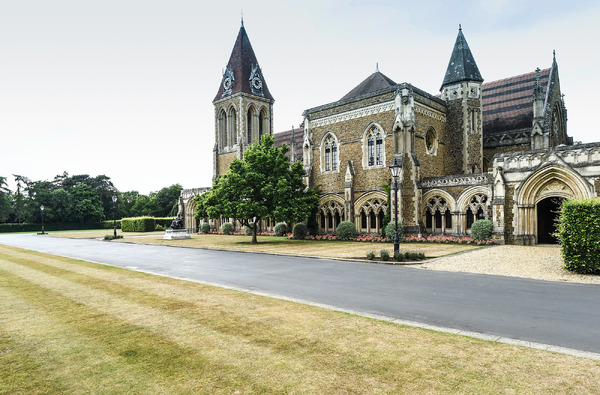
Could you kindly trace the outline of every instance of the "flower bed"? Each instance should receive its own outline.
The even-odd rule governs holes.
[[[490,245],[494,244],[494,239],[484,240],[476,240],[468,236],[457,236],[435,235],[430,235],[425,237],[409,236],[405,237],[402,241],[404,243],[432,243],[455,244],[484,245]],[[377,243],[383,243],[387,242],[385,237],[372,234],[362,234],[350,239],[349,241]],[[322,240],[333,241],[340,240],[336,234],[324,234],[322,235],[310,235],[306,236],[306,240]],[[288,238],[291,239],[292,235],[288,233]]]

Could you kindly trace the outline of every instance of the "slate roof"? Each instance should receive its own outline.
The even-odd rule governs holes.
[[[292,129],[285,131],[273,134],[274,140],[275,138],[274,145],[277,147],[282,147],[283,143],[287,144],[290,149],[286,155],[286,156],[290,156],[292,144],[291,145],[292,137]],[[304,132],[303,128],[294,128],[294,134],[296,145],[296,160],[302,161],[303,155],[303,144]]]
[[[482,85],[483,127],[483,134],[498,133],[525,128],[531,129],[533,120],[533,91],[536,79],[536,72],[529,73],[508,78],[483,84]],[[549,76],[552,68],[548,68],[540,71],[540,80],[543,91],[545,97],[549,82]]]
[[[368,77],[357,86],[339,100],[341,101],[349,99],[369,93],[375,92],[384,89],[395,86],[396,84],[395,82],[380,72],[376,71]]]
[[[463,81],[472,81],[483,82],[483,78],[482,78],[470,49],[460,27],[458,34],[449,63],[447,69],[442,85],[443,86]]]
[[[233,71],[234,79],[231,95],[240,92],[252,94],[249,78],[253,67],[259,64],[245,29],[242,24],[227,65]],[[274,100],[268,88],[263,73],[262,84],[262,88],[263,96],[267,99]],[[220,100],[223,96],[223,84],[221,83],[213,102]]]

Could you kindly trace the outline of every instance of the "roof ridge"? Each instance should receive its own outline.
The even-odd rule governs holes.
[[[531,75],[535,76],[536,72],[537,71],[533,71],[531,72],[530,72],[513,76],[487,82],[482,84],[482,87],[497,83],[504,81],[508,81],[509,80],[527,76]],[[549,72],[552,69],[551,68],[541,69],[540,72],[542,74],[547,71]]]

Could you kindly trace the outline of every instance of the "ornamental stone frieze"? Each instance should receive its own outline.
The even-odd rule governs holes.
[[[503,167],[504,172],[523,171],[532,170],[536,168],[542,163],[558,161],[563,161],[567,164],[573,167],[581,167],[600,166],[600,143],[591,143],[572,146],[557,147],[549,152],[547,150],[525,151],[501,154],[494,159],[494,163]]]
[[[441,188],[455,186],[473,186],[490,184],[492,180],[490,174],[477,174],[473,175],[466,174],[462,175],[458,175],[422,179],[420,183],[422,189]]]
[[[322,118],[311,120],[309,125],[312,127],[321,127],[358,118],[370,116],[376,114],[395,110],[395,101],[387,101],[389,102],[380,103],[362,108],[324,117]],[[415,103],[415,111],[440,121],[445,122],[446,118],[444,114],[433,110]]]

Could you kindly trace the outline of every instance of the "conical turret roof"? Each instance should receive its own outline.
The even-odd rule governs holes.
[[[224,88],[223,83],[220,84],[218,92],[213,101],[217,101],[227,96],[240,92],[257,95],[256,90],[253,92],[250,82],[250,76],[258,70],[260,74],[262,82],[262,96],[267,99],[274,100],[270,93],[263,75],[260,69],[259,64],[243,24],[240,29],[230,57],[226,67],[226,73],[230,72],[233,77],[230,92],[229,91],[224,94]]]
[[[442,88],[447,85],[463,81],[470,81],[483,82],[483,78],[482,78],[476,63],[465,38],[462,32],[462,28],[459,28],[458,34],[450,60],[447,69],[442,85]]]

